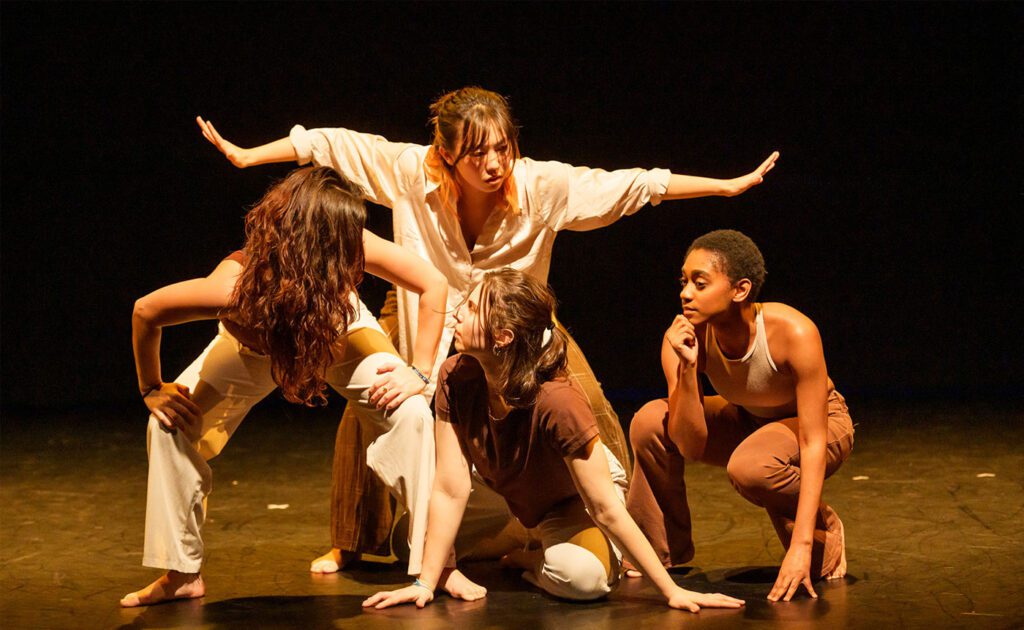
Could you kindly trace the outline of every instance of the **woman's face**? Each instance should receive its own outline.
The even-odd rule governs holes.
[[[704,323],[718,315],[727,312],[732,304],[737,301],[740,292],[738,288],[720,268],[717,256],[708,250],[694,249],[686,258],[682,271],[680,297],[684,316],[694,325]]]
[[[455,314],[456,325],[454,339],[456,350],[471,355],[477,355],[488,352],[484,327],[480,312],[481,285],[477,285],[463,304],[459,306]]]
[[[489,193],[498,191],[510,173],[512,164],[509,142],[505,135],[496,127],[492,126],[487,133],[487,137],[483,145],[465,154],[456,164],[456,172],[461,184],[482,192]],[[462,151],[460,146],[457,154]]]

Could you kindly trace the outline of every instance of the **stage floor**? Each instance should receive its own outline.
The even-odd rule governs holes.
[[[766,517],[732,491],[723,470],[698,464],[687,470],[698,554],[687,568],[675,573],[676,582],[696,590],[716,590],[747,599],[746,608],[734,611],[705,610],[696,615],[665,608],[652,588],[630,579],[605,601],[582,604],[557,601],[530,587],[514,573],[487,562],[465,565],[464,572],[490,589],[486,599],[468,604],[441,596],[423,611],[411,607],[365,612],[359,606],[364,596],[408,582],[401,565],[364,561],[335,576],[309,575],[308,560],[327,549],[331,452],[338,408],[310,412],[271,400],[251,414],[223,454],[213,462],[215,478],[207,528],[206,598],[137,609],[119,609],[119,596],[148,584],[160,572],[141,567],[146,471],[144,408],[58,415],[4,414],[0,439],[0,625],[5,628],[289,628],[497,628],[786,627],[873,628],[1018,628],[1024,626],[1024,420],[1019,403],[1004,406],[850,404],[858,430],[852,458],[826,483],[825,496],[844,518],[850,572],[846,579],[817,585],[820,598],[773,604],[764,600],[783,552]]]

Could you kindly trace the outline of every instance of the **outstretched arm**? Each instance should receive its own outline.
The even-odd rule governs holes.
[[[735,196],[762,182],[764,175],[772,169],[779,155],[774,151],[757,169],[743,176],[731,179],[717,179],[676,174],[663,169],[646,170],[639,168],[606,171],[598,168],[576,167],[555,162],[531,162],[531,172],[537,173],[537,178],[525,180],[524,185],[540,187],[530,195],[545,200],[538,209],[542,218],[555,231],[565,230],[584,231],[601,228],[638,211],[648,203],[656,204],[666,199],[684,199],[708,196]]]
[[[720,594],[705,594],[687,590],[676,585],[662,565],[655,552],[626,509],[614,488],[607,459],[599,437],[595,437],[575,454],[565,459],[577,488],[595,522],[601,529],[633,562],[663,595],[670,607],[697,612],[702,607],[737,608],[743,605],[744,601]]]
[[[395,591],[381,591],[363,601],[363,607],[386,608],[397,604],[414,602],[420,609],[432,600],[457,534],[471,489],[469,466],[459,445],[457,437],[446,414],[439,412],[435,424],[436,472],[429,505],[428,524],[421,572],[415,584]]]
[[[719,179],[677,174],[671,175],[666,193],[662,196],[662,200],[685,199],[709,196],[725,196],[730,197],[738,195],[763,182],[764,175],[773,169],[776,161],[780,154],[775,151],[752,172],[745,175],[730,179]]]
[[[166,428],[171,430],[179,428],[187,431],[199,424],[201,412],[192,401],[187,388],[175,383],[163,383],[159,358],[162,327],[198,320],[216,318],[227,305],[241,266],[235,261],[222,261],[208,277],[190,280],[166,286],[136,300],[132,320],[132,335],[139,389],[148,408]]]
[[[791,543],[780,569],[778,577],[767,599],[789,601],[802,584],[812,597],[817,597],[811,582],[816,577],[810,574],[812,544],[825,475],[826,461],[828,380],[821,339],[818,330],[810,320],[802,316],[792,322],[786,336],[786,355],[785,364],[792,372],[796,380],[797,413],[799,422],[800,470],[800,486],[797,509]]]
[[[370,202],[392,208],[396,200],[408,192],[409,181],[415,178],[413,173],[421,164],[422,156],[410,154],[406,161],[401,158],[410,149],[415,149],[417,145],[389,141],[378,135],[357,132],[342,128],[328,128],[307,130],[296,124],[288,136],[254,148],[242,148],[224,139],[210,122],[197,117],[197,122],[204,137],[239,168],[277,162],[294,162],[330,167],[360,187]]]
[[[222,138],[211,121],[205,120],[201,117],[197,116],[196,120],[204,137],[212,144],[234,165],[239,168],[272,163],[296,161],[297,157],[294,147],[287,137],[256,147],[247,149],[238,146]]]
[[[422,375],[429,376],[434,365],[443,329],[447,304],[448,280],[430,263],[401,247],[364,230],[364,246],[366,271],[419,295],[417,333],[411,363]],[[396,408],[409,396],[421,393],[427,384],[409,368],[402,369],[409,374],[397,374],[397,365],[390,365],[387,370],[391,376],[375,383],[370,391],[370,401],[380,407]],[[386,391],[378,391],[382,385],[388,385]]]

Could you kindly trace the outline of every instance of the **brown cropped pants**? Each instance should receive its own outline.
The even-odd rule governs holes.
[[[766,509],[784,547],[788,549],[799,495],[801,475],[797,417],[765,422],[717,395],[704,398],[705,419],[708,429],[707,445],[700,461],[726,468],[733,486],[748,501]],[[662,399],[649,402],[636,413],[630,428],[630,439],[636,459],[626,507],[651,543],[665,566],[683,565],[694,557],[690,511],[687,502],[683,457],[667,434],[668,402]],[[843,397],[833,390],[829,394],[826,457],[826,478],[834,473],[849,456],[853,443],[853,426]],[[833,510],[823,502],[819,512],[812,555],[812,571],[817,575],[829,575],[839,564],[842,551],[841,523]]]
[[[332,475],[331,526],[332,546],[341,550],[386,555],[390,552],[390,537],[394,516],[394,506],[387,489],[366,466],[366,443],[374,437],[365,433],[353,410],[346,407],[336,434]],[[630,471],[630,459],[625,437],[615,411],[604,395],[600,385],[579,347],[559,322],[558,327],[568,336],[568,365],[571,378],[578,383],[589,401],[596,417],[602,441],[622,463],[626,471]],[[397,302],[394,291],[390,291],[378,319],[380,325],[396,347],[398,342]]]

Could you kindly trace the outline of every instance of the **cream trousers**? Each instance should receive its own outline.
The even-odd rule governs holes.
[[[206,498],[212,490],[212,471],[207,461],[219,454],[252,407],[275,389],[269,358],[245,347],[222,327],[207,348],[175,381],[190,388],[194,402],[203,410],[201,429],[192,437],[181,431],[167,432],[155,417],[150,416],[147,435],[149,468],[143,565],[188,573],[199,572],[205,553],[201,532],[206,510]],[[374,436],[366,452],[368,464],[410,514],[410,567],[418,571],[434,469],[433,415],[425,398],[419,394],[408,399],[390,414],[375,408],[368,403],[368,388],[378,379],[377,368],[388,363],[403,363],[367,308],[360,302],[358,320],[349,328],[344,358],[328,370],[325,380],[358,411],[358,418]]]

